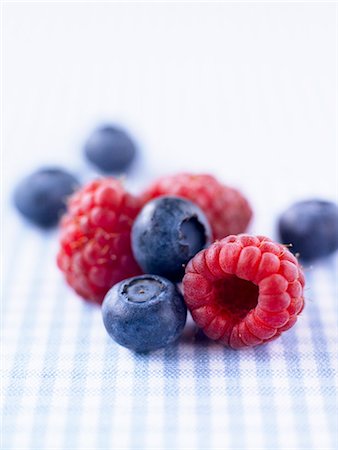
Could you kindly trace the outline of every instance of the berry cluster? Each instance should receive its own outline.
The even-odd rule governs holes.
[[[266,343],[276,338],[294,325],[304,306],[304,275],[298,260],[285,245],[277,243],[266,237],[244,234],[252,218],[252,210],[247,200],[238,190],[224,185],[211,175],[184,173],[163,177],[152,183],[144,192],[137,196],[128,193],[120,181],[113,177],[102,178],[88,183],[73,193],[79,184],[74,176],[60,168],[42,169],[26,178],[16,189],[14,199],[17,208],[29,220],[43,227],[55,226],[61,213],[67,210],[60,222],[61,236],[57,262],[69,285],[84,299],[102,304],[103,322],[110,336],[121,345],[140,352],[161,348],[175,341],[184,329],[188,307],[195,322],[209,338],[235,349]],[[279,233],[284,244],[293,244],[292,249],[305,261],[311,261],[329,254],[338,249],[338,207],[334,203],[317,200],[296,203],[281,215],[278,226]],[[85,144],[84,152],[88,160],[102,172],[122,172],[130,166],[136,155],[136,145],[125,131],[115,126],[104,126],[94,131]],[[183,292],[175,285],[181,282]]]
[[[294,324],[304,305],[303,291],[304,277],[298,261],[285,246],[273,242],[267,238],[241,234],[228,236],[211,244],[215,228],[211,228],[207,218],[210,212],[205,205],[203,209],[186,198],[195,196],[189,193],[190,182],[195,186],[199,176],[184,176],[186,183],[186,197],[169,195],[159,196],[145,203],[146,193],[137,198],[126,192],[117,180],[109,178],[94,181],[73,195],[69,200],[67,213],[61,221],[61,246],[58,256],[58,263],[69,284],[84,298],[101,303],[105,296],[102,307],[103,321],[110,336],[117,342],[136,351],[147,351],[162,347],[176,340],[184,328],[187,306],[196,323],[208,337],[233,348],[239,348],[265,343],[277,337]],[[174,284],[183,280],[183,297]],[[168,189],[170,195],[172,190],[169,182]],[[247,206],[243,211],[247,218]],[[135,276],[142,272],[148,275]],[[213,194],[207,190],[211,200]]]

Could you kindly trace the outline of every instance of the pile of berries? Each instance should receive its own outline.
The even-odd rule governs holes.
[[[109,176],[92,181],[80,188],[74,176],[56,168],[36,172],[22,182],[16,190],[14,197],[17,207],[28,219],[44,227],[57,223],[59,215],[67,209],[60,222],[60,245],[57,262],[69,285],[84,299],[101,304],[104,324],[110,336],[121,345],[140,352],[161,348],[176,340],[184,328],[188,309],[197,325],[209,338],[235,349],[253,346],[271,341],[293,326],[304,306],[304,274],[296,256],[291,253],[288,246],[277,243],[266,237],[244,234],[252,217],[252,210],[247,200],[239,191],[221,183],[211,175],[185,173],[159,178],[137,197],[126,191],[120,180]],[[305,262],[328,255],[338,248],[338,206],[329,202],[313,200],[296,204],[281,216],[278,224],[280,236],[285,244],[293,244],[293,248]],[[95,131],[86,142],[85,153],[88,159],[102,171],[108,172],[126,170],[135,157],[136,148],[132,139],[119,127],[105,126]]]

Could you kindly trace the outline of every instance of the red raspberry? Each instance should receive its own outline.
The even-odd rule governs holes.
[[[176,175],[163,177],[156,181],[143,193],[142,197],[143,203],[162,195],[174,195],[186,198],[197,204],[204,212],[207,217],[212,228],[214,239],[220,239],[230,234],[235,234],[244,232],[248,225],[252,216],[252,211],[248,202],[238,190],[229,187],[222,184],[211,175],[203,174],[195,175],[187,173],[182,173]]]
[[[104,178],[90,183],[70,197],[67,212],[61,221],[61,229],[60,248],[57,258],[58,267],[64,272],[67,281],[79,295],[89,300],[101,303],[108,290],[119,281],[142,273],[132,255],[130,239],[131,226],[140,209],[140,201],[125,191],[121,183],[113,178]]]
[[[298,261],[283,245],[275,243],[263,236],[231,235],[198,253],[187,265],[183,282],[184,298],[195,322],[201,327],[207,336],[235,349],[261,344],[276,338],[284,331],[292,327],[304,306],[303,288],[304,284],[304,276]]]

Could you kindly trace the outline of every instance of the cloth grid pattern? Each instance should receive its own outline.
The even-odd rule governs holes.
[[[242,351],[229,350],[199,336],[190,321],[179,343],[147,355],[137,355],[113,343],[108,337],[102,324],[100,309],[79,300],[65,284],[55,265],[57,238],[55,232],[42,234],[15,220],[6,237],[5,245],[11,245],[10,251],[6,251],[2,309],[3,355],[4,360],[2,449],[152,449],[244,449],[255,448],[264,449],[295,448],[300,449],[337,448],[337,416],[336,381],[337,357],[337,284],[335,280],[335,259],[330,260],[307,271],[306,307],[295,327],[270,344]]]

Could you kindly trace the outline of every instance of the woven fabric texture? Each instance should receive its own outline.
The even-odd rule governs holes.
[[[6,269],[3,293],[3,346],[4,354],[3,405],[3,449],[98,449],[111,448],[146,449],[153,448],[174,449],[293,448],[302,449],[335,448],[337,444],[336,372],[337,364],[337,296],[335,278],[335,259],[307,271],[306,307],[296,326],[279,339],[267,345],[243,351],[234,351],[202,338],[190,321],[179,343],[147,355],[137,355],[111,342],[104,329],[99,308],[80,301],[65,284],[55,265],[57,239],[54,233],[41,234],[15,220],[7,238],[15,245],[10,252],[6,252]]]

